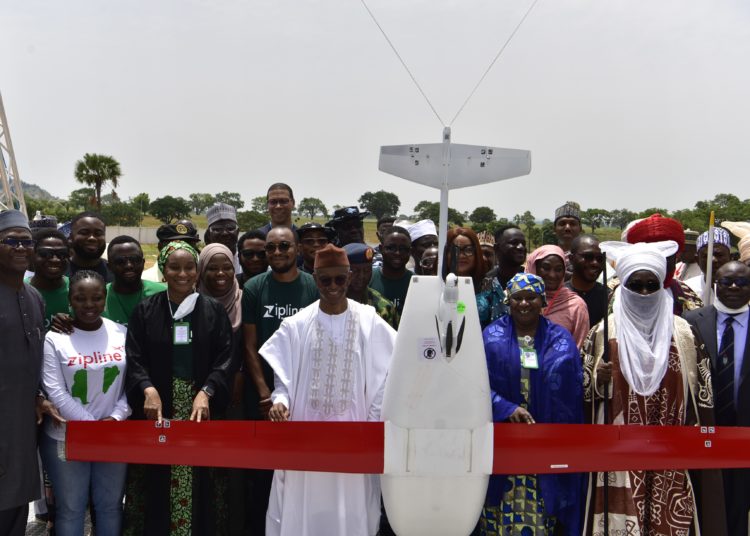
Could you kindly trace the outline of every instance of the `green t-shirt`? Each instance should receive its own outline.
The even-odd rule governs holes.
[[[45,331],[49,331],[51,324],[51,319],[55,314],[60,313],[70,314],[68,294],[69,294],[69,278],[66,276],[62,276],[63,284],[58,289],[50,290],[44,290],[34,287],[39,292],[43,299],[45,304],[45,312],[44,325]],[[31,285],[31,278],[26,278],[25,283]]]
[[[379,292],[385,298],[393,303],[399,315],[402,313],[405,299],[413,272],[407,269],[402,277],[395,279],[387,278],[383,276],[381,268],[373,268],[372,277],[369,284],[369,287]]]
[[[166,284],[150,281],[142,280],[142,287],[141,291],[130,294],[122,294],[114,291],[112,287],[114,283],[108,283],[106,287],[107,292],[105,309],[102,316],[119,324],[127,326],[130,317],[135,307],[139,303],[145,298],[166,290]]]
[[[279,282],[272,277],[273,272],[269,271],[248,280],[244,287],[242,301],[242,313],[243,323],[256,325],[258,349],[277,330],[284,318],[294,315],[300,310],[318,300],[319,296],[317,287],[312,275],[300,271],[298,278],[291,282]]]

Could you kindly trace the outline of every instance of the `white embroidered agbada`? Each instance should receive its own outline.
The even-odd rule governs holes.
[[[337,315],[329,315],[321,312],[318,301],[283,321],[280,327],[258,351],[274,370],[275,388],[272,394],[273,404],[282,403],[289,407],[291,421],[379,421],[386,376],[397,332],[380,318],[373,307],[348,300],[347,312]],[[378,531],[380,515],[380,492],[378,476],[334,473],[287,471],[276,470],[274,474],[266,520],[266,536],[374,536]]]

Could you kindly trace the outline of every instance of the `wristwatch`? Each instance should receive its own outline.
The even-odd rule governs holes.
[[[207,386],[202,387],[201,391],[202,391],[207,395],[209,399],[213,397],[214,395],[214,391],[210,386],[206,385]]]

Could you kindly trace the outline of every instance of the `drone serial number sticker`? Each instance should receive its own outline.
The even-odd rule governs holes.
[[[439,350],[439,340],[435,337],[430,337],[424,338],[418,340],[419,349],[419,354],[422,358],[426,359],[431,360],[438,356]]]

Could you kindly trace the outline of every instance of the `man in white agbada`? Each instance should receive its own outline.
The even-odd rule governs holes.
[[[279,328],[258,351],[274,370],[273,406],[269,414],[271,421],[379,421],[386,376],[397,332],[378,316],[374,308],[347,299],[346,294],[351,277],[348,259],[344,249],[329,245],[317,252],[313,273],[321,299],[284,320]],[[274,474],[266,521],[266,536],[374,536],[378,531],[380,516],[380,491],[378,475],[366,475],[276,470]]]

